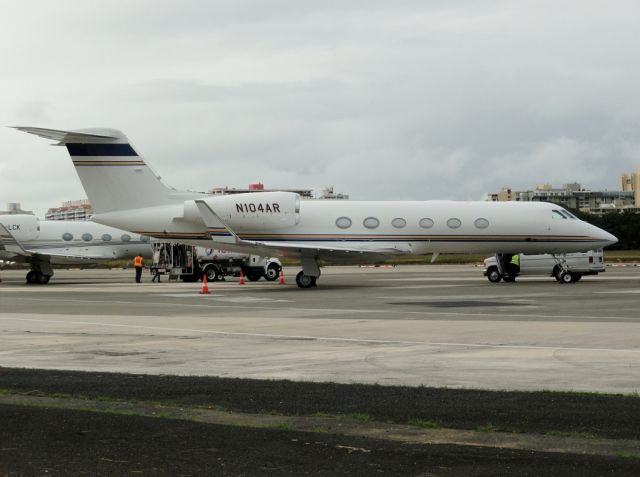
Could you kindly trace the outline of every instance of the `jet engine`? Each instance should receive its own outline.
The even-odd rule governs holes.
[[[235,231],[252,230],[265,230],[291,227],[299,223],[300,203],[300,195],[290,192],[258,192],[234,194],[203,199],[209,208],[219,217],[221,221]],[[192,210],[192,207],[187,207]]]

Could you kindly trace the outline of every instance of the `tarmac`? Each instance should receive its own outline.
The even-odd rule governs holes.
[[[134,283],[134,270],[58,270],[48,286],[24,285],[24,270],[3,270],[0,292],[0,366],[90,371],[211,376],[332,382],[508,390],[563,390],[620,393],[640,392],[640,267],[608,267],[606,273],[571,284],[559,284],[551,277],[520,278],[516,283],[492,284],[482,276],[481,265],[427,265],[384,268],[324,267],[316,289],[302,290],[295,285],[295,268],[286,269],[286,285],[261,280],[241,286],[235,278],[209,284],[210,294],[200,295],[201,283],[153,282],[147,272],[141,285]]]

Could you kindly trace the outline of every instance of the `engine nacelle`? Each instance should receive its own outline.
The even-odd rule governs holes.
[[[263,230],[292,227],[299,222],[300,198],[298,194],[290,192],[258,192],[254,193],[245,193],[206,198],[204,200],[215,213],[233,230]]]
[[[0,215],[0,221],[12,236],[19,242],[33,240],[38,236],[40,227],[38,218],[34,215],[30,214],[9,214],[9,215]]]

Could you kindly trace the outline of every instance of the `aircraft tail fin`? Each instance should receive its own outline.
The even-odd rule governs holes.
[[[171,196],[175,191],[163,183],[160,178],[137,153],[123,133],[114,129],[88,129],[68,131],[30,127],[16,127],[16,129],[59,142],[55,145],[66,146],[95,214],[175,203]]]

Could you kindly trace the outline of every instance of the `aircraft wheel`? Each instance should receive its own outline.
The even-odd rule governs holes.
[[[267,268],[266,272],[264,276],[267,281],[274,281],[278,279],[279,277],[280,272],[281,268],[275,263],[271,263]]]
[[[562,280],[561,276],[562,274],[562,270],[558,267],[556,267],[553,272],[553,275],[556,280],[556,281],[561,282]]]
[[[296,276],[296,284],[301,288],[310,288],[316,285],[316,277],[304,274],[301,270]]]
[[[51,276],[40,273],[38,273],[36,278],[38,284],[44,285],[48,283],[50,279],[50,277]]]
[[[26,276],[26,282],[29,284],[36,284],[37,274],[34,270],[32,270],[28,272]]]
[[[488,280],[492,283],[497,283],[501,281],[502,280],[502,276],[499,272],[498,268],[496,267],[490,267],[487,271],[487,276]]]

